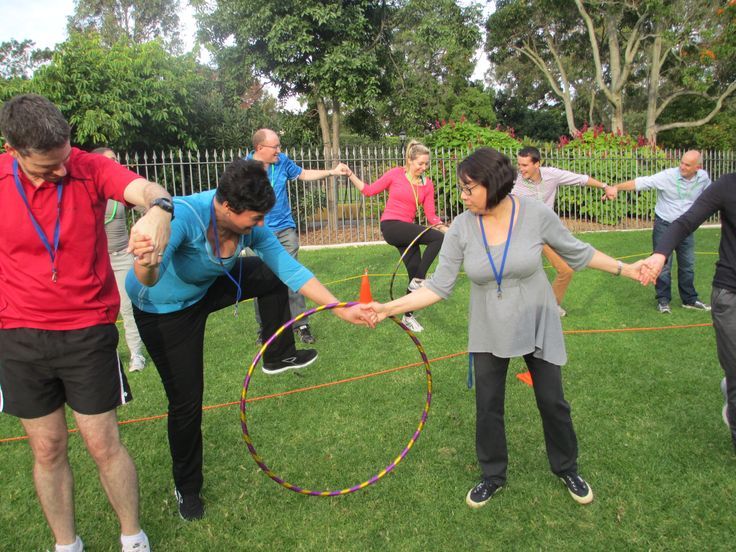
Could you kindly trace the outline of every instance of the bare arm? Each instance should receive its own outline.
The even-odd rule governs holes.
[[[361,305],[362,310],[374,311],[377,315],[377,321],[381,321],[387,317],[421,309],[436,303],[443,298],[425,286],[415,291],[385,304],[374,302],[367,305]]]
[[[635,180],[629,180],[615,185],[614,187],[619,191],[630,191],[635,190]]]
[[[318,170],[304,169],[298,177],[298,180],[307,181],[323,179],[332,176],[348,175],[351,171],[345,164],[340,163],[332,169],[328,170]]]
[[[639,281],[641,266],[645,261],[641,260],[633,264],[624,263],[596,250],[587,267],[616,275],[620,275],[635,280]]]
[[[300,293],[318,305],[322,305],[339,302],[339,300],[315,277],[311,277],[299,290]],[[353,308],[338,308],[331,310],[335,315],[344,320],[351,323],[361,325],[374,326],[371,316],[359,309]]]
[[[171,214],[158,207],[148,208],[153,200],[160,198],[171,198],[170,194],[159,184],[140,178],[131,182],[124,190],[124,198],[127,202],[136,206],[148,209],[145,215],[140,218],[132,228],[128,251],[133,252],[136,248],[139,252],[136,256],[147,256],[147,262],[152,266],[157,266],[168,242],[170,235]],[[144,247],[142,243],[135,244],[134,236],[138,241],[142,237],[150,237],[150,242]]]

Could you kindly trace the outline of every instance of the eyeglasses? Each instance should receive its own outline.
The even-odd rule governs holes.
[[[262,144],[263,147],[273,148],[275,150],[281,150],[281,144],[273,145],[268,145]]]
[[[472,190],[480,184],[478,183],[475,184],[471,186],[464,184],[460,184],[458,185],[461,192],[461,193],[465,193],[466,195],[470,195],[472,194]]]

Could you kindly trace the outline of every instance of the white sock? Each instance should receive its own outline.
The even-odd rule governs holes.
[[[71,544],[63,545],[55,544],[55,552],[84,552],[84,546],[81,539],[77,534],[75,542]]]
[[[134,535],[121,535],[120,539],[123,546],[131,546],[139,542],[148,544],[148,540],[147,536],[142,529],[140,532]]]

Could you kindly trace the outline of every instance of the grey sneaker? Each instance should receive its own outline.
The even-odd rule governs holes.
[[[420,278],[419,278],[414,277],[410,282],[408,286],[408,290],[411,292],[415,291],[423,287],[424,285],[425,280]]]
[[[302,343],[307,344],[314,344],[316,341],[315,337],[312,334],[310,330],[309,325],[304,325],[296,328],[295,332],[298,336]]]
[[[560,476],[560,478],[566,486],[571,497],[579,504],[588,504],[593,501],[593,494],[592,490],[585,480],[576,473],[570,473]]]
[[[136,372],[141,371],[144,369],[146,361],[145,357],[141,354],[133,354],[131,357],[131,361],[129,365],[129,372]]]
[[[469,490],[466,496],[466,504],[472,508],[477,509],[485,505],[496,493],[502,489],[502,486],[498,485],[495,483],[483,479],[475,486]]]
[[[416,319],[412,314],[409,315],[405,314],[402,318],[402,323],[410,330],[415,333],[422,332],[424,328]]]
[[[269,363],[263,362],[262,371],[267,374],[277,374],[282,373],[288,370],[303,368],[311,364],[317,359],[318,355],[317,351],[313,349],[306,349],[302,350],[297,350],[294,356],[285,358],[277,362]]]
[[[711,311],[711,307],[698,300],[691,304],[683,304],[682,307],[685,308],[689,309],[707,311]]]
[[[671,314],[671,309],[669,303],[658,303],[658,309],[659,313],[664,314]]]

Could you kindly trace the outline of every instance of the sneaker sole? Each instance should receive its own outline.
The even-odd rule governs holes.
[[[723,405],[722,412],[722,417],[724,422],[729,429],[730,429],[730,424],[728,418],[728,405],[727,403]]]
[[[710,308],[706,309],[694,306],[688,305],[683,304],[682,307],[686,309],[693,310],[695,310],[703,312],[710,312],[711,309]]]
[[[592,502],[594,498],[592,488],[588,484],[588,492],[583,498],[575,494],[569,489],[565,483],[564,479],[561,478],[561,480],[565,486],[568,492],[573,499],[575,501],[579,504],[584,505],[588,504]]]
[[[262,367],[262,370],[264,374],[273,375],[283,373],[289,370],[301,369],[310,365],[316,361],[319,355],[315,355],[313,358],[305,363],[298,365],[292,365],[281,368],[271,370],[266,368],[264,364]]]
[[[478,503],[471,500],[470,496],[473,490],[473,488],[470,489],[466,495],[466,499],[465,500],[467,505],[471,508],[475,509],[479,509],[486,505],[489,501],[505,487],[501,486],[486,500],[483,502]]]

